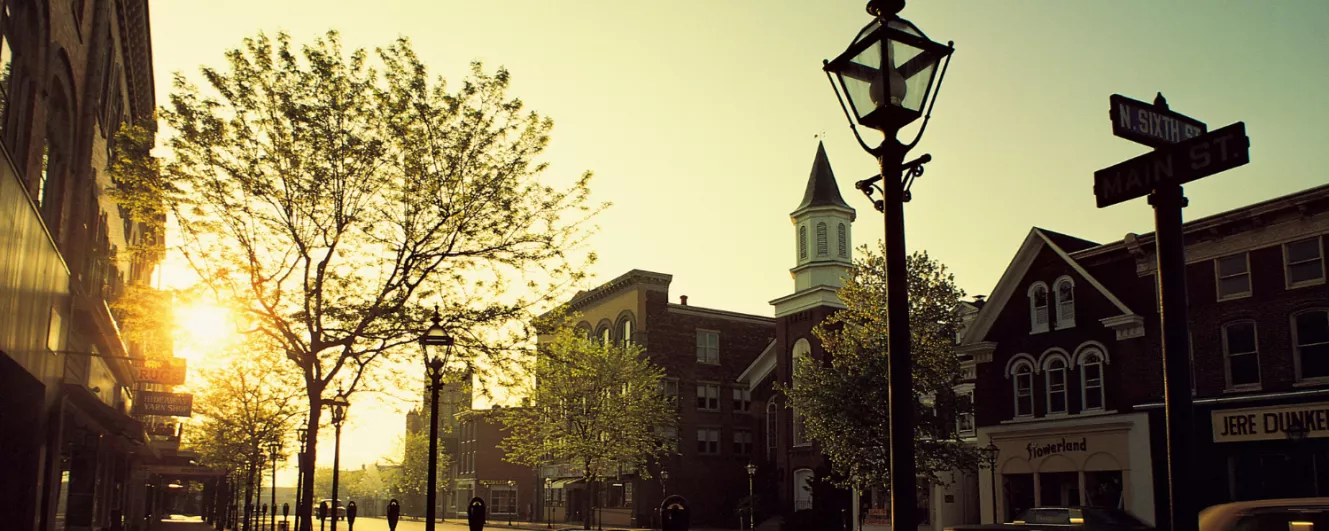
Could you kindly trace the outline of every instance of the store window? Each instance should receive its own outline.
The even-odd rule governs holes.
[[[1101,507],[1124,509],[1122,474],[1120,471],[1087,471],[1084,473],[1085,479],[1085,496],[1087,505]]]
[[[1001,487],[1005,518],[1002,520],[1009,522],[1022,515],[1027,510],[1035,506],[1034,478],[1032,473],[1024,473],[1022,474],[1003,474]]]

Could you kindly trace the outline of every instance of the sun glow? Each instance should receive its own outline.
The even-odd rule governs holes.
[[[177,330],[177,353],[182,356],[197,361],[215,351],[222,349],[237,338],[234,322],[230,312],[225,308],[207,301],[199,300],[177,305],[174,311]]]

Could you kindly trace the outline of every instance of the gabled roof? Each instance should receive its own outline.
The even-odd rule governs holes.
[[[966,345],[983,342],[990,328],[1012,298],[1021,293],[1020,289],[1023,285],[1026,274],[1041,250],[1045,248],[1050,249],[1063,260],[1081,277],[1100,293],[1124,315],[1134,315],[1130,309],[1077,262],[1060,244],[1064,243],[1078,250],[1085,249],[1084,245],[1095,246],[1093,242],[1033,227],[998,282],[986,304],[982,306],[970,329],[966,332],[963,343]]]
[[[775,350],[776,341],[772,339],[760,355],[756,357],[742,373],[736,378],[735,382],[740,383],[747,383],[750,390],[754,390],[763,381],[774,371],[777,365],[776,348]]]
[[[841,195],[827,156],[823,144],[819,142],[817,150],[803,199],[795,210],[795,214],[805,209],[818,206],[831,206],[854,211],[844,200]]]

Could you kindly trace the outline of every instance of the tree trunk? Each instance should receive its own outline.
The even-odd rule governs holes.
[[[583,504],[585,508],[585,514],[583,515],[584,529],[587,530],[591,529],[592,523],[592,512],[593,508],[592,495],[592,490],[593,479],[590,472],[590,460],[584,460],[584,474],[583,481],[585,488],[586,495],[583,496],[585,500]]]
[[[305,480],[301,488],[297,510],[300,522],[300,531],[312,531],[313,525],[314,473],[317,451],[317,438],[321,412],[321,386],[317,390],[311,389],[308,395],[310,405],[307,425],[308,431],[305,460],[299,464],[303,469]]]
[[[254,493],[255,471],[255,463],[251,456],[250,462],[247,466],[247,476],[244,509],[245,513],[243,526],[245,531],[252,531],[253,527],[252,519],[255,512],[251,504]]]

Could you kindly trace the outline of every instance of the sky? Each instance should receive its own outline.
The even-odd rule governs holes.
[[[619,0],[475,0],[383,1],[304,0],[204,2],[160,0],[150,5],[157,101],[165,103],[176,71],[200,82],[199,65],[221,65],[224,52],[259,32],[288,31],[297,43],[309,42],[330,28],[340,30],[346,48],[383,46],[404,35],[433,72],[457,82],[475,60],[512,71],[511,94],[556,122],[547,155],[549,183],[571,183],[582,171],[594,171],[593,200],[613,202],[588,246],[600,256],[588,288],[635,268],[672,274],[671,296],[688,295],[693,305],[772,316],[771,300],[793,292],[794,235],[789,215],[801,198],[819,139],[823,140],[846,201],[858,211],[853,238],[858,245],[880,240],[883,222],[851,184],[876,172],[876,162],[858,147],[820,65],[844,49],[868,19],[863,0]],[[945,263],[968,294],[989,294],[1030,227],[1037,226],[1103,243],[1152,230],[1152,213],[1142,199],[1104,209],[1094,208],[1092,172],[1146,152],[1147,148],[1111,135],[1108,100],[1114,92],[1148,102],[1161,90],[1173,110],[1205,122],[1211,130],[1243,120],[1251,141],[1251,164],[1186,185],[1189,220],[1326,183],[1329,151],[1321,146],[1329,109],[1321,100],[1329,91],[1329,3],[1322,0],[1236,1],[912,0],[901,14],[938,42],[955,41],[956,50],[925,136],[911,155],[933,155],[906,208],[906,244]],[[342,443],[342,465],[356,468],[391,452],[404,424],[400,405],[367,397],[353,409]],[[331,431],[327,430],[319,461],[331,461]]]

